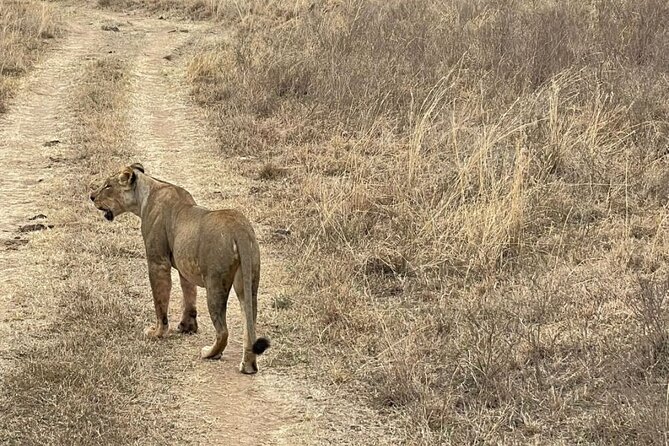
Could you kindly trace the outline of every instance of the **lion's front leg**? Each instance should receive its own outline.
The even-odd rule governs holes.
[[[144,334],[151,338],[157,338],[165,336],[169,330],[168,309],[172,283],[171,282],[171,266],[169,262],[149,260],[149,276],[153,297],[156,315],[156,324],[152,327],[148,327],[144,330]]]

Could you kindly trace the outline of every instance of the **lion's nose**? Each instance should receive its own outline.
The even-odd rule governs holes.
[[[90,196],[91,201],[94,201],[95,199],[95,194],[93,193],[91,193]]]

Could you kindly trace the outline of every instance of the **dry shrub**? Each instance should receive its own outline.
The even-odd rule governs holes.
[[[288,173],[286,169],[275,165],[272,163],[268,163],[263,165],[258,174],[258,179],[263,180],[276,180],[287,177]]]
[[[667,278],[667,176],[666,73],[669,50],[669,6],[658,0],[583,3],[574,1],[392,1],[358,0],[350,2],[217,2],[217,17],[234,25],[234,37],[209,46],[194,57],[189,72],[195,100],[207,107],[219,130],[222,153],[256,156],[261,170],[267,159],[291,169],[291,184],[276,184],[262,200],[269,220],[292,227],[296,269],[306,291],[274,315],[286,342],[292,342],[296,359],[308,360],[327,380],[365,393],[381,412],[406,421],[405,442],[412,444],[528,443],[540,440],[551,443],[609,443],[662,444],[666,430],[666,303],[663,292],[643,285]]]
[[[15,0],[0,1],[0,114],[6,110],[5,102],[9,97],[16,84],[17,77],[25,73],[33,65],[40,50],[48,40],[56,36],[60,33],[59,21],[51,7],[46,3],[30,0],[21,1]]]

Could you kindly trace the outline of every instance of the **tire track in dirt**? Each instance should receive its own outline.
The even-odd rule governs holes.
[[[68,168],[66,155],[70,147],[69,137],[72,120],[68,106],[74,91],[82,62],[107,42],[85,26],[72,24],[67,39],[59,44],[22,83],[16,97],[10,102],[7,113],[0,116],[0,247],[0,352],[0,376],[10,363],[10,352],[20,340],[23,331],[44,326],[50,309],[29,299],[30,295],[48,293],[41,285],[59,273],[50,269],[39,249],[33,246],[33,242],[37,243],[46,236],[39,232],[18,230],[27,225],[49,225],[57,222],[62,203],[57,203],[52,192],[61,181]],[[48,219],[40,218],[29,220],[45,213]]]

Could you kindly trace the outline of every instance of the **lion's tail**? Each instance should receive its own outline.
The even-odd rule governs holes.
[[[266,349],[270,347],[270,343],[268,339],[263,337],[260,337],[253,343],[252,350],[254,354],[259,355],[263,353]]]
[[[262,354],[266,349],[270,347],[270,343],[268,339],[264,337],[256,338],[256,333],[255,329],[257,313],[257,286],[259,279],[259,264],[254,268],[252,258],[255,253],[247,252],[240,252],[242,273],[244,286],[244,306],[247,334],[249,340],[252,347],[252,352],[257,355]],[[259,252],[254,255],[259,257]]]

